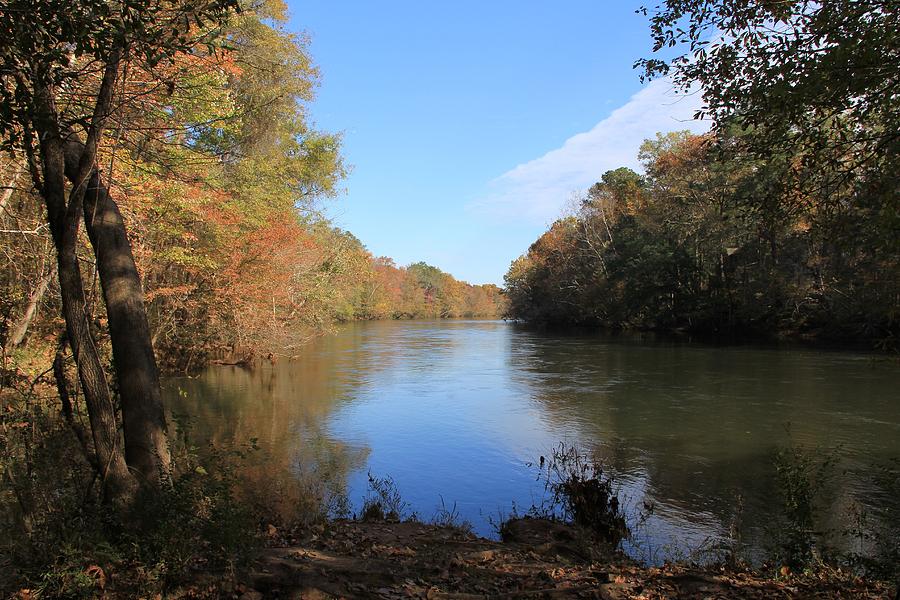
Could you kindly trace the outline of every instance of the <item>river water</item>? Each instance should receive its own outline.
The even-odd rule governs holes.
[[[635,535],[628,550],[650,561],[682,556],[721,539],[738,522],[750,551],[764,548],[767,526],[778,512],[772,453],[789,441],[841,457],[823,495],[831,521],[838,522],[856,503],[879,502],[880,489],[871,482],[878,465],[900,455],[900,369],[895,362],[863,354],[803,349],[713,346],[658,340],[644,336],[565,335],[536,332],[503,321],[373,321],[353,324],[309,344],[301,358],[255,368],[213,367],[197,378],[172,378],[165,385],[173,413],[187,413],[199,435],[217,442],[259,440],[265,455],[292,471],[315,468],[309,462],[326,462],[358,508],[367,490],[367,474],[391,477],[403,498],[421,518],[430,519],[441,505],[471,522],[479,534],[494,535],[493,523],[516,508],[521,512],[543,498],[543,487],[532,464],[562,441],[587,449],[601,460],[627,507]]]

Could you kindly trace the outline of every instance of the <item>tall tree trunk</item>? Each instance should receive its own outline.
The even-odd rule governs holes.
[[[57,265],[54,263],[49,272],[43,275],[40,279],[37,286],[30,296],[24,313],[13,327],[10,336],[10,347],[16,347],[22,344],[40,303],[45,295],[51,281],[56,274],[57,269]]]
[[[81,218],[81,203],[66,203],[64,143],[60,135],[52,90],[46,86],[36,86],[36,108],[34,120],[41,151],[41,169],[43,177],[40,193],[46,204],[50,229],[57,252],[57,264],[63,312],[68,339],[74,355],[88,413],[97,462],[100,472],[104,497],[113,504],[128,505],[133,497],[136,482],[128,469],[120,441],[114,404],[99,354],[90,329],[89,314],[76,250],[79,225]]]
[[[169,474],[170,458],[158,370],[153,350],[141,284],[122,215],[95,167],[89,174],[84,201],[84,218],[88,235],[93,246],[107,309],[109,328],[122,407],[125,441],[125,457],[128,465],[137,472],[145,484],[157,485]],[[66,146],[65,159],[66,174],[74,183],[85,146],[71,136]]]
[[[134,494],[136,481],[128,469],[120,439],[114,405],[101,361],[90,328],[80,270],[73,246],[67,243],[58,250],[58,269],[62,302],[67,334],[76,362],[86,405],[105,498],[114,504],[128,506]]]

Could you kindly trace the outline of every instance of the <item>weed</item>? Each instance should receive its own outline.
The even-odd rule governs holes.
[[[368,485],[369,491],[364,499],[359,519],[364,522],[384,521],[397,522],[410,515],[406,514],[409,508],[409,504],[403,501],[394,481],[390,476],[379,478],[368,472]]]
[[[24,404],[28,412],[4,411],[4,417],[15,417],[13,423],[26,425],[5,430],[0,487],[0,527],[10,534],[0,541],[0,563],[5,575],[0,580],[0,597],[26,587],[42,597],[94,597],[106,590],[124,596],[155,596],[190,580],[195,567],[228,575],[240,567],[256,544],[256,524],[252,513],[237,498],[237,466],[255,445],[229,449],[211,449],[201,458],[190,443],[183,441],[175,454],[177,470],[167,475],[168,484],[159,490],[144,492],[127,511],[117,512],[102,503],[94,475],[68,425],[54,414],[49,398],[32,397]]]
[[[453,528],[461,531],[465,533],[473,533],[473,527],[472,523],[462,518],[461,519],[456,502],[448,509],[442,496],[440,498],[440,507],[438,507],[435,514],[432,519],[432,524],[442,527]]]
[[[797,570],[808,568],[826,559],[829,551],[826,542],[827,534],[821,527],[822,498],[821,491],[833,475],[836,462],[836,450],[826,451],[820,448],[811,451],[803,446],[790,442],[787,446],[777,449],[773,459],[778,505],[778,513],[768,532],[773,544],[771,556],[778,564]]]
[[[552,452],[550,458],[539,457],[539,479],[544,482],[545,490],[550,493],[550,508],[545,507],[544,513],[555,514],[562,519],[573,523],[590,531],[600,540],[612,546],[617,546],[630,535],[623,509],[610,477],[605,475],[601,465],[575,446],[561,442]]]
[[[139,499],[135,509],[135,517],[140,526],[126,531],[126,539],[130,538],[133,557],[141,563],[155,566],[155,575],[165,587],[180,582],[191,567],[202,566],[205,570],[232,572],[246,562],[257,543],[256,535],[257,525],[255,515],[239,497],[237,491],[240,486],[238,467],[248,454],[256,449],[255,442],[245,447],[223,449],[210,447],[203,460],[182,463],[182,472],[174,477],[170,487]]]
[[[750,561],[748,554],[749,545],[744,538],[745,533],[744,522],[745,513],[744,506],[744,496],[739,492],[734,492],[733,501],[733,511],[728,521],[728,528],[724,535],[706,538],[701,543],[689,553],[690,561],[694,563],[723,565],[730,569],[736,570],[747,567]]]

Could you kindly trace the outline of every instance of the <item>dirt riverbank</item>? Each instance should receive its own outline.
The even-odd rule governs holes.
[[[278,530],[269,531],[276,545],[264,551],[245,583],[234,589],[234,596],[243,600],[267,598],[315,598],[443,599],[476,600],[492,598],[587,598],[614,599],[702,598],[896,598],[896,588],[834,572],[799,575],[783,573],[777,580],[758,572],[710,567],[672,566],[645,568],[616,553],[603,553],[585,542],[575,530],[558,524],[527,519],[513,525],[504,542],[481,539],[458,529],[417,523],[367,523],[339,521],[280,546]]]

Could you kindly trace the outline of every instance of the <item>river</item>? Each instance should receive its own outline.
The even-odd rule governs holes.
[[[739,521],[751,553],[765,547],[766,527],[777,510],[772,457],[777,448],[792,441],[810,448],[833,449],[841,463],[823,493],[833,523],[855,504],[880,501],[870,476],[880,464],[900,455],[900,369],[895,362],[864,354],[792,348],[723,347],[659,340],[644,335],[542,334],[504,321],[374,321],[352,324],[311,343],[300,358],[250,370],[214,366],[196,378],[170,378],[164,385],[173,414],[188,413],[198,434],[217,442],[258,440],[266,456],[294,472],[315,470],[315,463],[328,463],[357,509],[367,489],[367,474],[391,477],[403,498],[421,518],[430,519],[442,505],[470,521],[481,535],[495,535],[494,523],[517,507],[520,512],[542,499],[543,488],[531,463],[548,454],[561,441],[588,449],[600,458],[628,508],[635,535],[628,551],[652,562],[686,555],[721,539]]]

